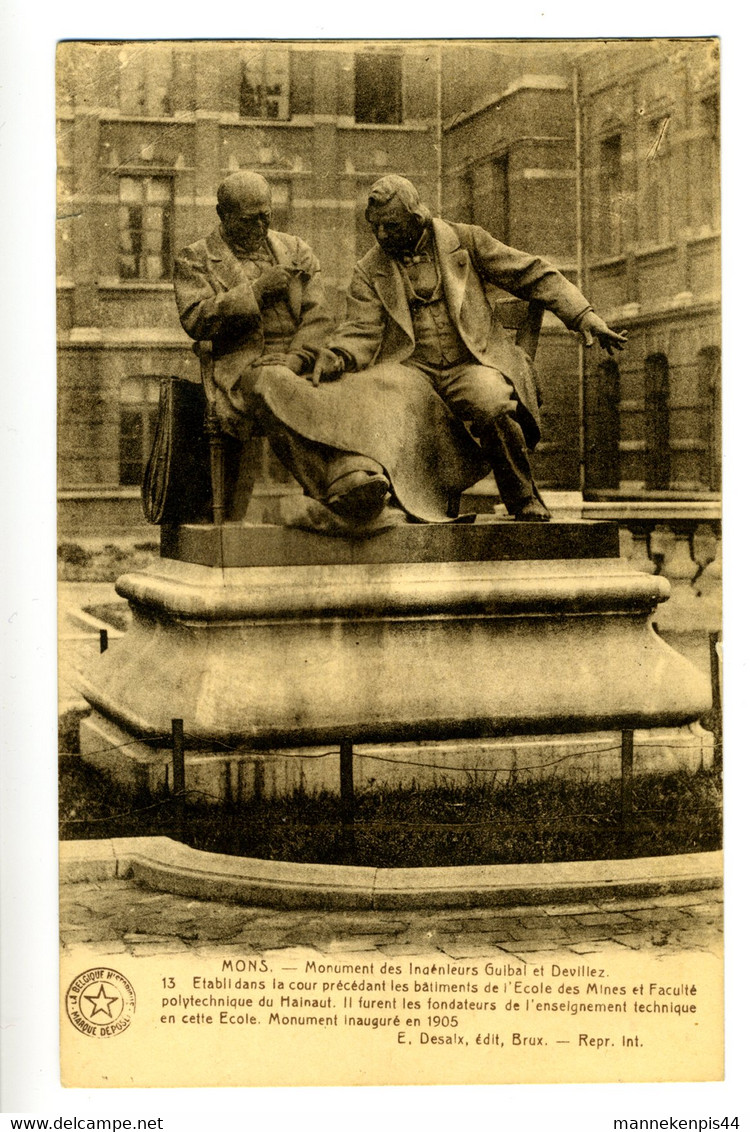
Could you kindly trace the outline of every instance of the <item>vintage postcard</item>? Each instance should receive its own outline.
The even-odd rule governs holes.
[[[57,45],[58,534],[60,706],[60,1039],[62,1084],[73,1088],[721,1081],[723,1075],[720,166],[719,41],[710,37],[594,40],[73,40]]]

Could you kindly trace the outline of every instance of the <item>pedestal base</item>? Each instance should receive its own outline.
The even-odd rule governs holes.
[[[336,540],[271,528],[217,528],[191,529],[224,554],[233,538],[234,561],[251,559],[256,565],[222,566],[164,557],[146,572],[121,577],[116,589],[132,603],[133,625],[122,640],[97,659],[82,684],[82,692],[97,711],[136,738],[152,740],[168,737],[174,717],[183,720],[187,749],[277,749],[325,745],[458,739],[681,726],[693,722],[711,706],[708,681],[650,629],[651,613],[670,593],[665,579],[636,572],[616,555],[616,529],[607,524],[507,524],[490,530],[443,526],[403,528],[370,540]],[[290,566],[276,564],[281,543]],[[415,561],[404,561],[412,540]],[[564,557],[577,547],[580,557]]]

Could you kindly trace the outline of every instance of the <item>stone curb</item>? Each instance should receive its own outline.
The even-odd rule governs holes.
[[[60,843],[60,877],[62,883],[131,878],[153,889],[204,899],[289,908],[394,910],[412,908],[470,908],[550,904],[661,895],[722,887],[722,855],[721,851],[673,856],[585,862],[395,869],[293,863],[237,857],[196,850],[164,836],[90,841],[69,841]]]
[[[116,628],[111,624],[100,619],[88,613],[85,609],[72,605],[64,607],[64,614],[69,629],[90,634],[93,641],[100,630],[106,629],[110,640],[119,640],[125,635],[124,631]],[[127,608],[127,603],[123,600],[118,600],[113,588],[113,599],[112,604],[122,605],[123,609]],[[61,637],[64,641],[66,637],[65,630],[61,630]]]

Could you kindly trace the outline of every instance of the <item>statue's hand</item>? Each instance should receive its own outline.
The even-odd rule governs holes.
[[[345,368],[345,363],[342,356],[322,346],[318,351],[314,367],[309,379],[316,388],[322,380],[337,380],[343,375]]]
[[[291,370],[294,374],[298,375],[302,374],[308,363],[308,359],[305,356],[298,353],[285,353],[278,352],[265,354],[260,358],[256,364],[263,366],[282,366]]]
[[[295,273],[293,269],[286,268],[280,265],[273,265],[262,272],[258,279],[254,280],[252,285],[257,301],[261,303],[286,295],[291,279]]]
[[[592,346],[596,337],[602,348],[607,350],[608,354],[612,355],[614,349],[623,350],[627,343],[627,332],[617,333],[611,330],[600,316],[592,311],[587,311],[583,316],[577,328],[587,348]]]

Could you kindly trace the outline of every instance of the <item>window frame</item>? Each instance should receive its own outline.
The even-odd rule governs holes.
[[[639,140],[640,159],[637,166],[640,172],[638,180],[638,245],[658,247],[669,246],[675,239],[675,222],[673,192],[674,169],[672,139],[675,115],[671,107],[661,106],[646,114]]]
[[[131,374],[120,381],[118,403],[119,414],[118,429],[118,484],[123,487],[141,486],[153,444],[158,417],[160,388],[162,376],[153,374]],[[140,448],[139,459],[127,458],[126,444],[132,445],[134,440],[133,431],[138,433],[137,440]],[[127,383],[137,383],[141,389],[141,396],[137,398],[127,398],[123,396]],[[130,437],[126,437],[123,428],[126,416],[138,421],[138,428],[131,431]],[[123,474],[123,470],[126,466],[132,468],[134,478],[126,478]],[[155,396],[148,396],[149,389]]]
[[[623,156],[625,135],[623,129],[618,125],[600,136],[598,144],[598,168],[597,187],[598,209],[598,258],[620,257],[624,252],[625,240],[623,208],[624,196],[624,165]],[[616,177],[612,177],[612,167],[607,158],[608,150],[614,151],[614,141],[617,141],[617,156]]]
[[[290,49],[281,47],[266,47],[268,48],[247,49],[240,53],[239,64],[240,69],[238,93],[238,115],[240,121],[277,122],[289,122],[291,115],[291,82],[292,70]],[[243,107],[244,92],[247,79],[247,72],[250,66],[249,61],[251,54],[258,55],[262,61],[259,72],[262,76],[262,82],[255,85],[259,109],[261,97],[264,103],[263,107],[267,112],[270,100],[278,99],[280,112],[276,114],[247,112]],[[282,90],[277,93],[269,90],[269,74],[273,74],[273,69],[269,65],[269,60],[274,53],[279,57],[283,56],[285,60],[285,90],[282,82]],[[264,92],[262,96],[257,93],[262,86]]]
[[[118,46],[117,105],[121,116],[125,118],[173,118],[175,113],[174,90],[176,71],[174,47],[167,43],[129,43]],[[151,104],[155,77],[153,62],[158,56],[162,58],[169,58],[169,64],[165,95],[162,99],[162,105],[158,108]],[[133,65],[136,59],[138,86],[140,92],[136,100],[138,105],[127,105],[127,93],[123,88],[122,75],[126,68]],[[125,62],[123,56],[132,55],[131,59]]]
[[[117,277],[119,284],[142,285],[164,284],[171,282],[175,249],[175,174],[173,170],[124,168],[118,171],[117,204]],[[133,254],[138,261],[144,261],[151,255],[157,254],[142,250],[135,253],[128,253],[121,247],[121,236],[123,232],[121,209],[129,207],[128,202],[122,199],[122,184],[124,179],[143,182],[152,181],[164,181],[168,186],[167,222],[162,229],[162,250],[158,253],[162,262],[162,272],[157,278],[137,270],[135,275],[124,275],[122,261],[127,254]],[[140,203],[139,207],[144,208],[150,203],[144,199]],[[139,230],[141,234],[149,230],[142,225]]]
[[[718,232],[721,224],[721,100],[718,86],[703,91],[697,100],[696,109],[699,119],[699,126],[696,132],[699,150],[700,182],[691,205],[691,222],[696,229]]]
[[[355,125],[376,126],[386,127],[404,125],[404,55],[402,51],[396,49],[385,51],[374,51],[360,50],[354,52],[353,79],[353,115]],[[366,62],[370,64],[376,63],[382,66],[383,60],[389,60],[397,65],[398,87],[398,104],[395,118],[390,117],[384,120],[370,116],[365,117],[358,111],[362,104],[366,104],[370,99],[365,98],[365,92],[358,89],[361,79],[359,72]],[[369,90],[372,91],[372,83]]]
[[[695,356],[696,378],[694,397],[685,403],[675,402],[672,373],[675,363],[662,351],[652,352],[643,359],[643,401],[623,399],[620,385],[616,425],[620,474],[628,452],[642,456],[642,477],[640,481],[618,479],[617,485],[606,485],[600,475],[603,453],[595,450],[603,439],[597,412],[601,394],[600,365],[587,372],[584,425],[586,436],[584,499],[593,502],[661,502],[694,500],[705,501],[719,499],[721,467],[721,347],[709,344],[700,348]],[[686,481],[679,468],[680,457],[685,451],[695,453],[697,464],[694,477]],[[680,435],[677,413],[690,412],[698,420],[695,428],[686,436]],[[629,430],[623,426],[624,414],[636,415],[641,421],[631,439],[622,438]],[[625,373],[619,368],[621,381]]]

